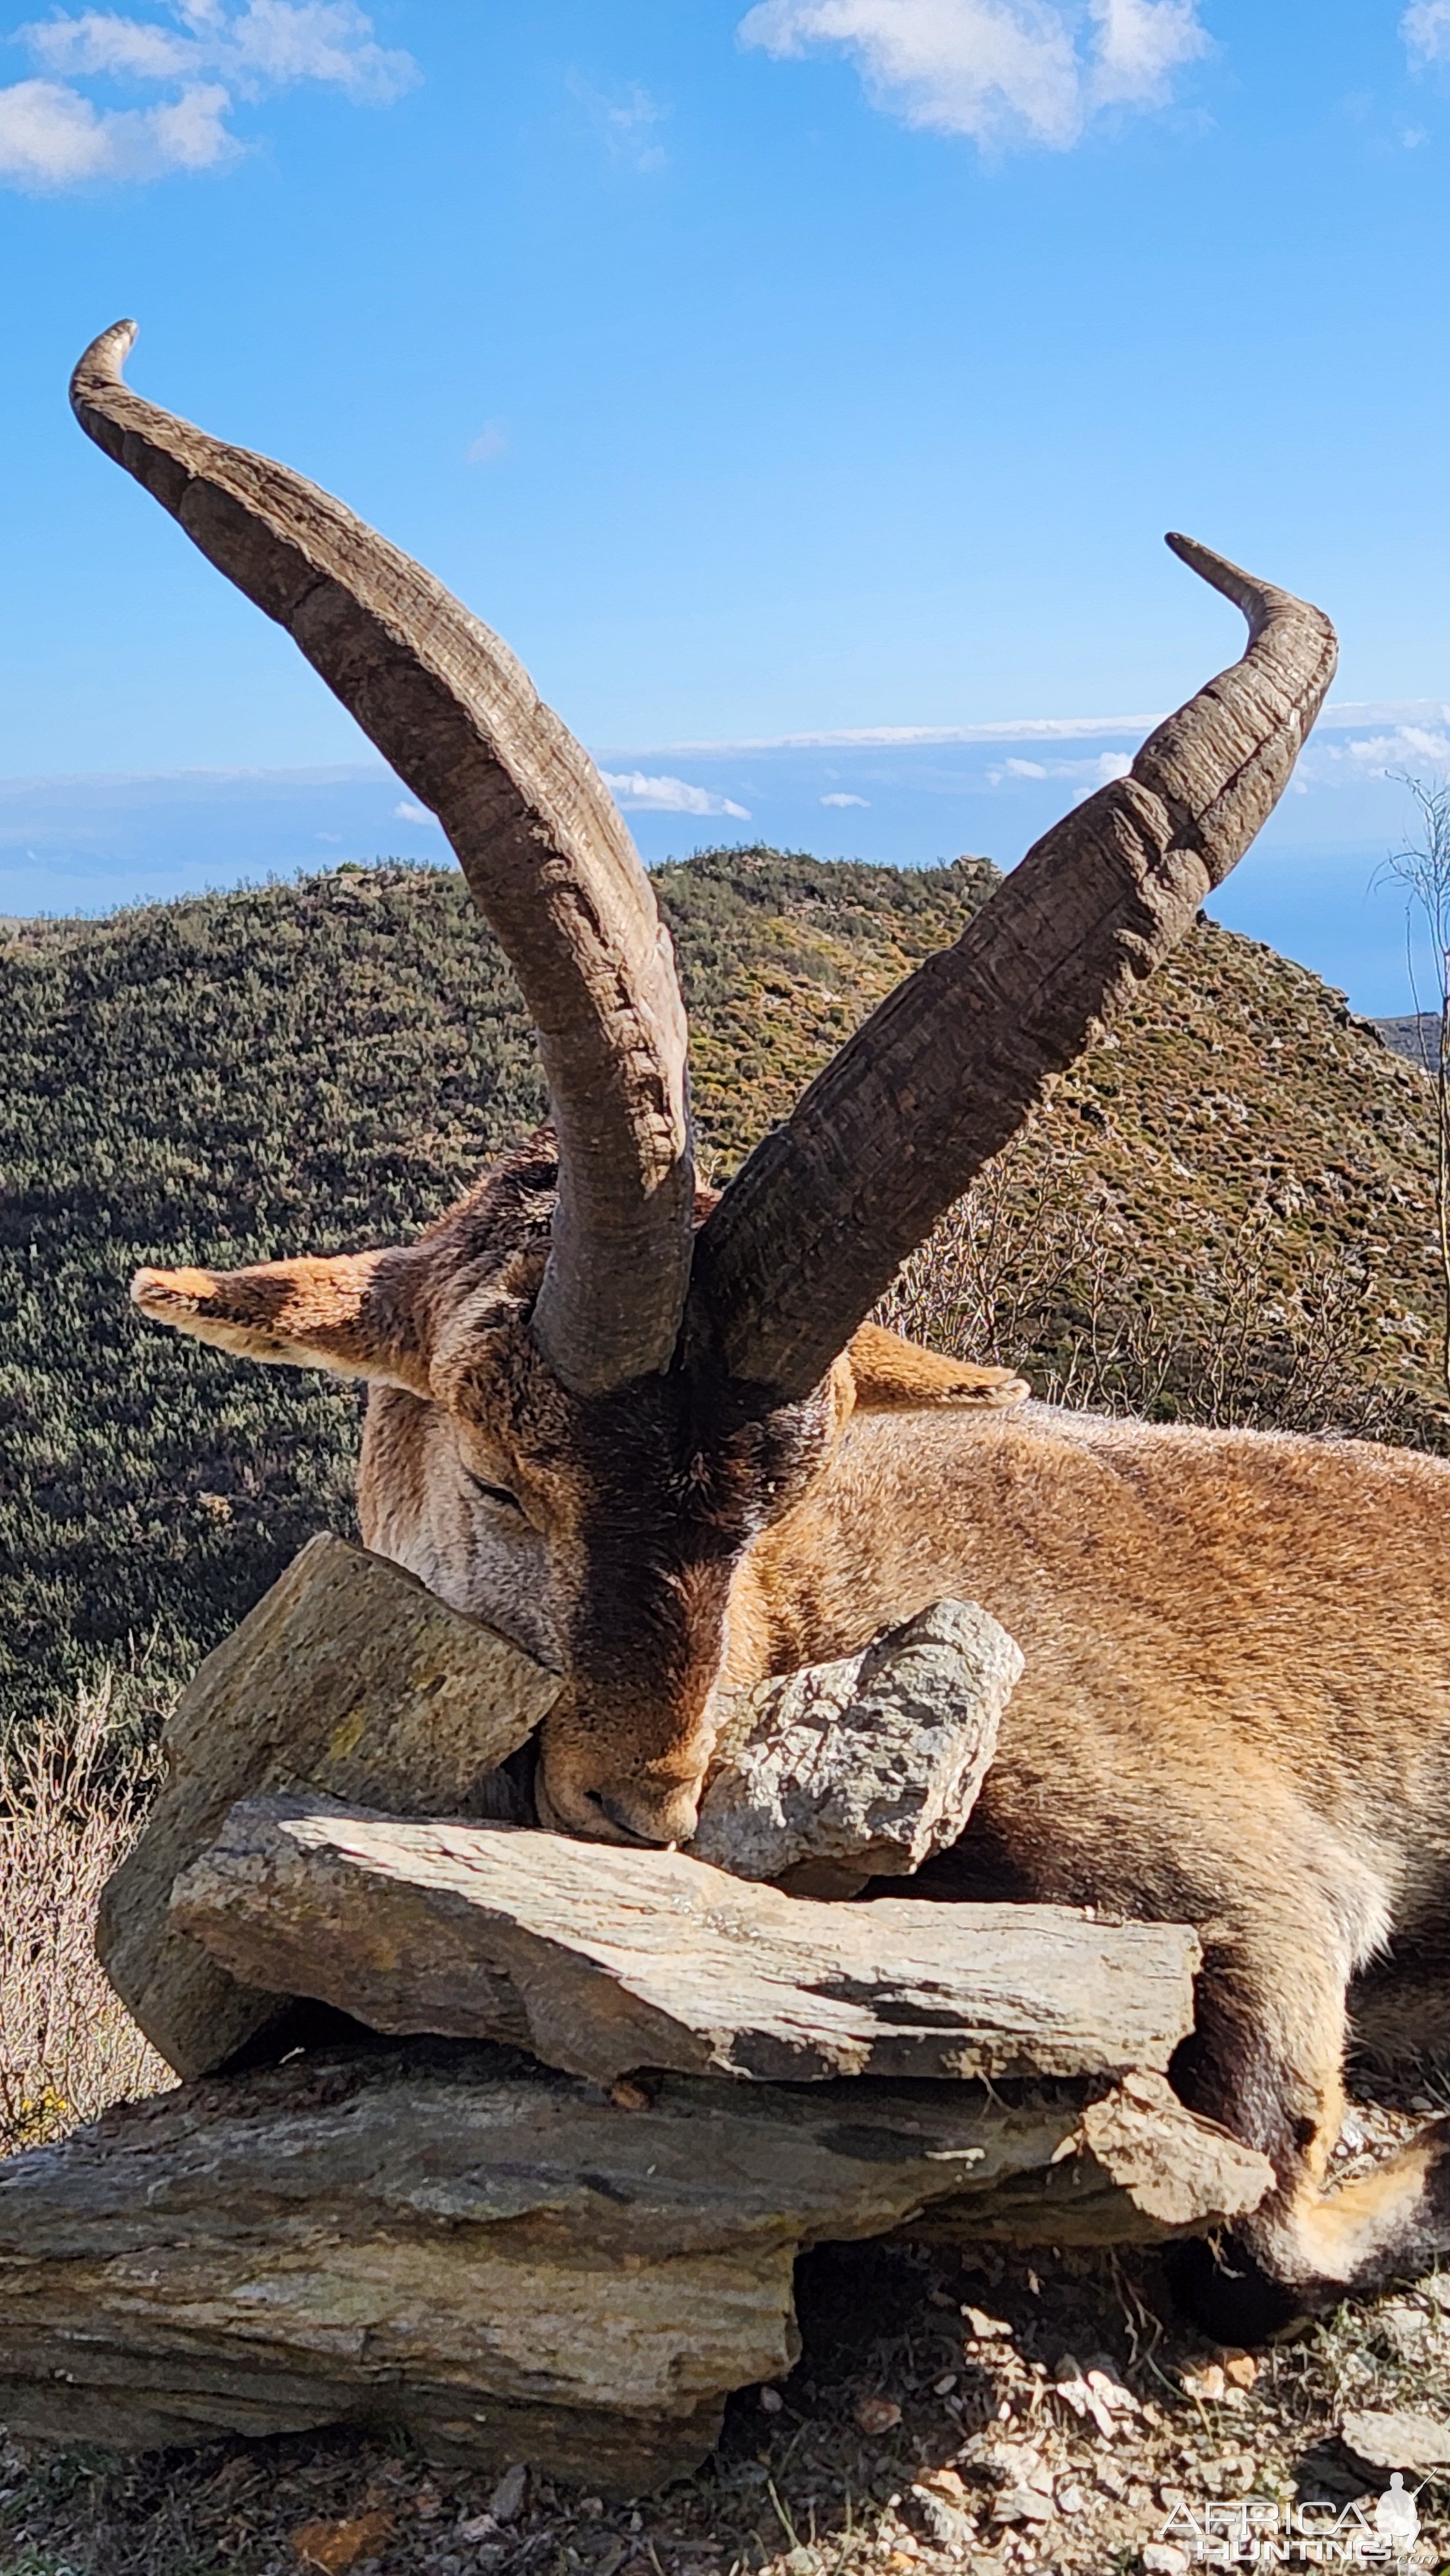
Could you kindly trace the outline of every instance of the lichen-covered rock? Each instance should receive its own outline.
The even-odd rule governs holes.
[[[416,1815],[464,1812],[482,1796],[482,1783],[533,1731],[558,1695],[560,1681],[490,1628],[450,1608],[402,1568],[328,1535],[313,1539],[237,1630],[203,1662],[166,1727],[166,1777],[143,1837],[102,1894],[97,1946],[112,1982],[153,2045],[183,2075],[218,2067],[281,2020],[288,1997],[271,1978],[240,1984],[167,1916],[173,1880],[213,1841],[234,1801],[250,1793],[297,1781]]]
[[[176,1881],[171,1918],[243,1982],[265,1975],[386,2032],[498,2038],[525,2045],[547,2063],[606,2082],[639,2066],[796,2083],[854,2074],[902,2079],[1100,2074],[1164,2067],[1193,2023],[1192,1979],[1201,1954],[1195,1932],[1180,1925],[1103,1924],[1069,1908],[1008,1904],[964,1905],[880,1898],[866,1905],[817,1904],[726,1876],[682,1853],[593,1845],[507,1825],[400,1819],[313,1795],[277,1794],[238,1803],[211,1847]]]
[[[966,1823],[995,1749],[1000,1718],[1024,1664],[1021,1652],[1002,1626],[976,1605],[944,1599],[853,1656],[763,1683],[740,1698],[721,1735],[691,1854],[745,1878],[770,1882],[808,1864],[848,1864],[857,1884],[873,1876],[908,1874],[957,1838]]]
[[[726,2391],[786,2372],[797,2354],[791,2275],[801,2245],[919,2227],[936,2205],[979,2211],[983,2229],[1030,2241],[1114,2242],[1157,2231],[1115,2172],[1129,2137],[1182,2164],[1192,2224],[1211,2225],[1259,2198],[1270,2168],[1167,2098],[1159,2109],[1127,2098],[1096,2149],[1083,2128],[1101,2085],[1027,2087],[1014,2099],[969,2083],[898,2090],[859,2081],[796,2089],[667,2076],[610,2096],[493,2048],[430,2043],[301,2059],[246,2075],[213,2077],[116,2112],[60,2144],[0,2162],[0,2420],[23,2440],[99,2442],[126,2449],[348,2424],[404,2430],[431,2455],[500,2470],[517,2461],[630,2492],[694,2466],[715,2440]]]

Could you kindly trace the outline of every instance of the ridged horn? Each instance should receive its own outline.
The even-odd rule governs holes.
[[[693,1194],[684,1012],[669,938],[626,828],[590,759],[543,703],[510,649],[424,570],[315,485],[280,464],[217,440],[133,394],[121,377],[136,325],[122,321],[96,339],[74,371],[70,400],[83,429],[173,515],[205,555],[289,634],[400,777],[441,822],[474,895],[511,961],[539,1039],[559,1142],[560,1182],[550,1256],[533,1326],[547,1362],[575,1393],[598,1394],[669,1364],[689,1276]]]
[[[1184,537],[1169,535],[1172,551],[1245,613],[1249,649],[1148,737],[1126,777],[1099,790],[1039,840],[952,947],[934,955],[892,992],[814,1080],[789,1118],[755,1149],[708,1219],[696,1251],[695,1281],[732,1373],[798,1400],[816,1383],[933,1223],[1025,1124],[1058,1075],[1085,1053],[1190,925],[1202,901],[1238,861],[1278,800],[1335,672],[1335,633],[1324,614]]]

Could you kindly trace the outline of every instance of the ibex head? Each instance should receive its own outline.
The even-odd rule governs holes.
[[[960,938],[909,976],[840,1051],[715,1202],[698,1194],[692,1160],[683,1000],[649,883],[599,775],[502,643],[417,565],[289,469],[217,441],[131,394],[119,374],[135,328],[123,322],[97,340],[76,368],[71,397],[84,429],[169,509],[207,556],[289,632],[406,784],[437,816],[514,968],[539,1039],[554,1123],[413,1246],[232,1272],[141,1272],[133,1291],[145,1312],[253,1358],[324,1367],[370,1379],[371,1541],[560,1665],[567,1685],[544,1733],[541,1800],[553,1822],[595,1837],[665,1842],[688,1837],[709,1749],[732,1581],[752,1540],[810,1493],[854,1402],[1012,1400],[1010,1377],[892,1355],[863,1322],[902,1261],[1178,938],[1273,808],[1333,675],[1335,638],[1322,614],[1180,537],[1173,549],[1248,617],[1248,652],[1151,735],[1126,778],[1099,791],[1038,843]]]

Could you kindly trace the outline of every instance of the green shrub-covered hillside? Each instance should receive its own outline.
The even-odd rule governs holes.
[[[347,1526],[359,1396],[317,1375],[249,1367],[141,1323],[126,1303],[127,1276],[139,1262],[218,1264],[402,1238],[435,1215],[542,1107],[534,1053],[508,973],[454,873],[387,865],[80,921],[21,924],[0,941],[0,995],[8,1073],[0,1118],[0,1710],[33,1709],[109,1660],[133,1673],[132,1697],[160,1696],[240,1615],[318,1525]],[[1306,1416],[1438,1442],[1427,1085],[1311,977],[1228,933],[1202,927],[1123,1030],[1063,1091],[1038,1130],[905,1283],[903,1313],[918,1330],[1032,1361],[1046,1390],[1255,1420]],[[751,851],[705,854],[658,875],[692,1003],[697,1108],[707,1167],[722,1178],[867,1007],[921,956],[955,935],[994,881],[985,861],[911,873]]]

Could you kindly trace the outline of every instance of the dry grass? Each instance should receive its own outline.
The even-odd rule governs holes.
[[[94,1927],[100,1890],[139,1832],[155,1770],[155,1755],[117,1738],[109,1677],[49,1723],[21,1728],[0,1744],[0,2154],[47,2141],[94,2117],[112,2102],[148,2093],[173,2079],[112,1991],[94,1952]]]
[[[1021,1366],[1044,1401],[1143,1417],[1392,1440],[1417,1437],[1413,1400],[1387,1382],[1379,1363],[1387,1291],[1361,1249],[1325,1240],[1306,1250],[1288,1281],[1279,1278],[1274,1226],[1266,1208],[1255,1208],[1215,1239],[1185,1249],[1182,1279],[1172,1306],[1144,1275],[1140,1243],[1109,1191],[1073,1155],[1035,1139],[1008,1148],[906,1263],[878,1312],[880,1321],[952,1355]]]

